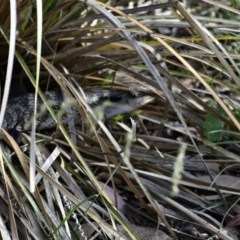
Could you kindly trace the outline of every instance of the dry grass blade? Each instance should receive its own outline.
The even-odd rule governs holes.
[[[191,25],[196,32],[201,36],[203,40],[206,44],[214,53],[217,56],[224,67],[229,73],[235,82],[238,87],[240,86],[240,82],[238,78],[231,67],[227,62],[222,54],[213,43],[220,45],[220,43],[208,32],[206,28],[201,27],[201,25],[189,14],[181,4],[179,4],[177,9],[179,10],[179,11],[186,19]],[[229,55],[226,56],[229,58]],[[222,49],[224,48],[220,46]]]
[[[11,1],[10,7],[11,19],[11,24],[10,39],[8,39],[2,27],[1,30],[1,31],[3,35],[9,43],[9,49],[8,62],[6,74],[6,79],[5,84],[4,95],[2,101],[1,107],[0,122],[0,127],[2,127],[3,122],[6,109],[7,105],[7,100],[9,96],[9,93],[11,82],[13,68],[14,58],[15,49],[16,37],[17,33],[15,32],[17,31],[16,28],[17,22],[16,3],[15,1]]]

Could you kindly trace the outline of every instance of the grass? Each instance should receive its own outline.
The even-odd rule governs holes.
[[[239,157],[239,72],[239,18],[238,1],[202,1],[200,5],[188,0],[182,4],[175,1],[162,4],[152,4],[149,0],[144,8],[135,1],[131,9],[129,1],[60,1],[52,0],[36,6],[32,1],[17,2],[16,13],[13,0],[10,5],[4,0],[0,5],[0,35],[2,87],[3,96],[0,124],[3,120],[8,98],[20,96],[33,91],[42,98],[45,106],[56,123],[56,128],[39,131],[34,123],[32,130],[22,133],[22,142],[17,144],[12,134],[2,130],[0,197],[1,204],[0,227],[2,239],[155,239],[211,239],[237,239],[239,235],[239,187],[238,183]],[[84,99],[82,92],[95,88],[136,92],[143,91],[155,99],[135,111],[106,120],[97,118],[96,114]],[[58,120],[62,111],[55,111],[46,99],[44,92],[60,88],[70,99],[74,99],[82,117],[81,124],[65,124]]]

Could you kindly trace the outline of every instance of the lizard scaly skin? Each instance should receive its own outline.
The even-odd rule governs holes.
[[[107,101],[108,103],[103,109],[103,114],[105,119],[110,118],[114,116],[135,110],[153,99],[151,97],[140,93],[134,94],[133,93],[121,90],[95,89],[90,90],[85,90],[86,102],[93,108],[95,108],[103,105],[103,103]],[[20,132],[29,130],[31,125],[31,120],[34,110],[34,93],[30,93],[23,96],[18,97],[9,99],[4,119],[3,127],[6,131],[10,131],[15,130]],[[41,114],[37,117],[37,129],[41,130],[54,127],[56,124],[48,112],[41,113],[41,110],[43,103],[39,96],[38,101],[37,112]],[[61,91],[50,91],[45,93],[46,98],[56,112],[62,109],[65,99]],[[80,119],[80,116],[77,110],[73,106],[71,113],[71,117],[76,120]],[[64,117],[62,121],[64,122]]]

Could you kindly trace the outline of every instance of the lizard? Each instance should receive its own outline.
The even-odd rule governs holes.
[[[123,114],[137,109],[149,102],[153,99],[153,98],[146,94],[141,92],[137,93],[121,90],[111,89],[104,89],[99,88],[95,89],[89,89],[85,90],[86,102],[94,109],[103,105],[106,101],[109,103],[102,108],[103,110],[104,120],[115,116],[119,114]],[[31,119],[33,115],[34,111],[34,93],[29,93],[24,95],[9,99],[3,123],[3,128],[7,131],[11,133],[16,131],[19,132],[29,131],[31,128]],[[62,108],[66,100],[62,92],[63,91],[47,91],[45,94],[47,100],[51,105],[54,110],[58,111]],[[49,113],[45,113],[41,114],[37,117],[37,130],[42,130],[54,127],[57,125]],[[71,117],[75,120],[79,121],[81,118],[79,113],[76,108],[73,107],[71,113]],[[41,112],[41,107],[43,106],[43,102],[39,96],[38,99],[37,112]],[[62,123],[66,123],[68,118],[66,116],[61,119]]]

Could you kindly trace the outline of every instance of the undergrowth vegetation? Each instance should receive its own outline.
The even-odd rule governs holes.
[[[239,239],[240,212],[239,203],[240,190],[239,185],[240,93],[240,39],[239,26],[240,14],[238,0],[164,1],[106,1],[87,0],[71,1],[58,0],[46,1],[14,1],[2,0],[0,4],[0,48],[2,108],[0,116],[0,125],[3,121],[8,99],[34,92],[43,99],[45,107],[57,124],[53,128],[39,130],[36,126],[36,118],[29,120],[33,126],[31,131],[18,132],[1,130],[0,226],[1,239],[212,239]],[[90,89],[119,90],[149,96],[150,101],[139,108],[106,119],[102,115],[104,106],[102,102],[93,107],[85,101],[84,93]],[[75,122],[62,123],[59,118],[71,109],[67,103],[66,109],[54,110],[45,98],[45,92],[60,89],[68,99],[75,101],[74,105],[82,117]]]

